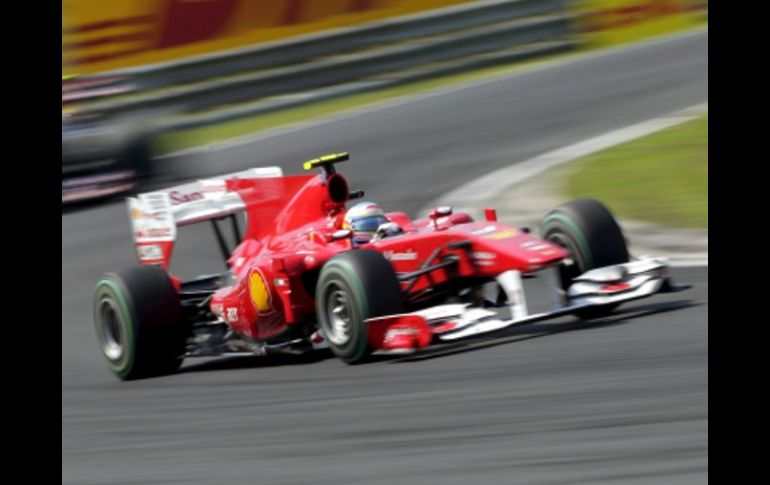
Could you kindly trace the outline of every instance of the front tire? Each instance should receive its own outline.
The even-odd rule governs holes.
[[[341,253],[332,258],[323,266],[318,279],[315,298],[318,321],[333,353],[349,365],[363,361],[371,353],[365,319],[399,313],[404,309],[400,286],[394,270],[386,258],[378,251],[361,249]]]
[[[619,225],[610,211],[601,203],[592,199],[582,199],[560,205],[547,214],[542,220],[540,224],[542,238],[565,248],[570,254],[571,264],[563,264],[559,269],[560,287],[566,291],[576,277],[592,269],[612,265],[626,263],[630,259],[625,239]],[[618,304],[587,308],[576,312],[577,316],[584,319],[603,317],[612,312]]]
[[[185,322],[177,293],[165,271],[158,266],[136,266],[105,275],[96,285],[93,306],[93,315],[98,343],[110,369],[119,379],[130,380],[166,374],[176,371],[182,363],[186,340],[191,330]]]

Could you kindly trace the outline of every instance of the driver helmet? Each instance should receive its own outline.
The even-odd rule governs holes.
[[[371,202],[361,202],[348,209],[343,220],[343,229],[350,229],[353,234],[353,242],[357,244],[362,244],[370,241],[375,234],[380,225],[389,222],[384,212],[378,204]]]

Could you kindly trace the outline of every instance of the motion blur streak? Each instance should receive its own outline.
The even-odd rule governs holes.
[[[707,479],[707,341],[708,269],[674,269],[676,279],[696,283],[694,290],[625,306],[620,314],[587,327],[568,318],[518,329],[499,339],[410,362],[380,362],[351,368],[333,358],[312,364],[288,358],[232,360],[186,366],[188,373],[138,382],[120,383],[106,369],[94,340],[89,307],[92,286],[103,270],[135,263],[123,202],[62,216],[62,483],[481,483],[704,483]],[[299,162],[320,153],[348,149],[357,161],[346,168],[351,184],[385,207],[413,211],[442,193],[497,168],[624,126],[708,100],[707,32],[512,79],[263,140],[256,144],[170,161],[198,173],[223,173],[253,166],[279,164],[286,172],[299,170]],[[184,277],[220,267],[213,238],[205,227],[185,238],[174,256]]]
[[[63,66],[70,73],[86,74],[176,60],[180,57],[209,54],[225,50],[250,46],[256,43],[274,41],[367,22],[469,2],[470,0],[335,0],[316,1],[312,0],[115,0],[108,2],[100,0],[64,0],[62,4]]]

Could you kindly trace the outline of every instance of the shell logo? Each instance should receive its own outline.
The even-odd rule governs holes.
[[[511,229],[492,233],[486,236],[489,239],[505,239],[513,237],[517,235],[517,230]]]
[[[273,309],[271,303],[271,294],[267,284],[262,274],[258,271],[254,271],[250,276],[249,283],[249,290],[251,301],[259,313],[270,313]]]

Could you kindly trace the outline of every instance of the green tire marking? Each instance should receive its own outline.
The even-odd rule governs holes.
[[[342,260],[333,260],[326,264],[332,267],[338,266],[340,270],[346,274],[359,291],[359,298],[356,298],[357,303],[361,306],[364,320],[369,317],[368,303],[365,290],[358,274],[349,262]],[[362,323],[361,327],[363,334],[355,355],[351,356],[351,360],[359,360],[364,354],[368,345],[368,329],[366,325]]]
[[[110,279],[103,279],[97,283],[94,293],[95,298],[98,296],[101,286],[104,285],[108,287],[117,298],[120,308],[123,314],[127,339],[126,351],[126,361],[122,368],[114,364],[108,359],[106,359],[111,370],[116,373],[121,377],[126,377],[130,372],[133,367],[135,354],[134,350],[135,344],[133,329],[133,320],[131,314],[128,310],[128,305],[122,292],[118,286]],[[96,320],[96,308],[94,308],[94,317]]]
[[[572,230],[576,240],[586,261],[587,268],[590,269],[594,267],[591,253],[589,249],[588,243],[583,233],[573,221],[563,214],[557,212],[547,215],[541,222],[541,227],[543,227],[551,220],[556,220],[567,226]]]
[[[340,266],[343,271],[347,274],[355,278],[351,278],[359,291],[359,295],[363,296],[362,306],[363,314],[368,317],[369,317],[368,303],[365,298],[366,294],[363,284],[358,276],[357,272],[355,270],[349,262],[342,260],[334,260],[329,263],[332,267],[336,266]]]

